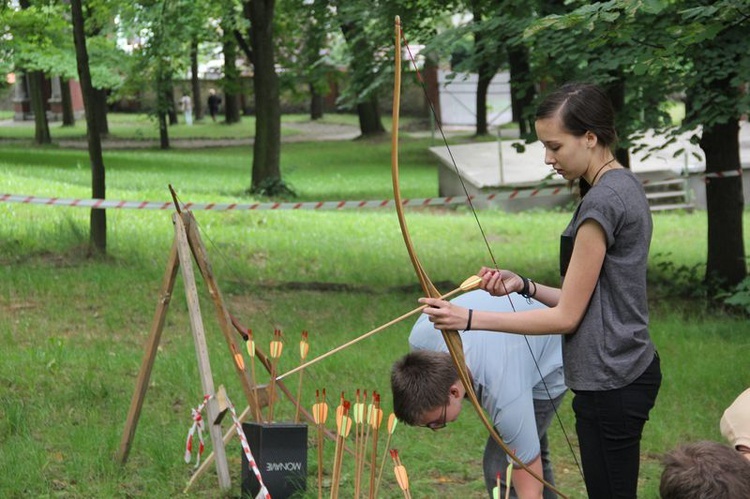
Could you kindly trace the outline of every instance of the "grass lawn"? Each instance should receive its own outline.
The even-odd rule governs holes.
[[[88,209],[0,203],[0,351],[0,497],[170,497],[180,495],[193,469],[183,461],[185,438],[192,422],[190,412],[203,398],[182,277],[178,277],[129,460],[123,468],[115,460],[174,235],[170,211],[108,210],[108,254],[104,259],[87,257]],[[310,331],[310,359],[415,308],[420,294],[392,210],[330,211],[195,212],[212,267],[230,312],[253,330],[255,339],[267,352],[274,328],[282,329],[286,346],[278,365],[282,373],[299,364],[297,344],[302,330]],[[643,439],[640,497],[657,498],[660,455],[680,443],[703,439],[721,440],[718,424],[722,411],[750,382],[750,371],[745,369],[748,344],[747,318],[726,313],[703,300],[677,295],[685,288],[673,285],[676,276],[700,277],[705,259],[707,224],[705,212],[655,214],[650,279],[652,334],[662,357],[664,384]],[[183,201],[248,202],[251,147],[196,150],[106,152],[108,199],[168,201],[167,183],[174,185]],[[388,139],[369,141],[284,144],[282,152],[282,172],[302,201],[391,198]],[[460,419],[440,433],[398,426],[392,440],[409,472],[413,497],[485,497],[480,462],[486,433],[468,406]],[[380,392],[386,417],[390,412],[389,365],[407,350],[406,340],[412,321],[404,321],[305,370],[302,401],[309,409],[315,401],[315,390],[326,389],[332,412],[342,391],[352,400],[357,389]],[[415,244],[429,275],[446,292],[489,260],[472,213],[459,208],[410,210],[407,215]],[[555,282],[558,236],[570,216],[568,212],[527,212],[512,214],[489,210],[477,214],[499,264],[548,282]],[[86,151],[4,145],[0,150],[0,192],[59,197],[89,197],[90,181]],[[223,384],[240,411],[246,403],[203,281],[197,280],[215,385]],[[401,147],[402,183],[405,198],[436,196],[437,170],[426,150],[428,140],[404,140]],[[583,484],[558,423],[550,429],[558,485],[571,497],[585,497]],[[238,497],[241,447],[233,439],[227,448],[234,489],[221,494],[213,470],[201,477],[186,497]],[[310,430],[308,497],[317,497],[317,458]],[[574,424],[569,396],[560,413],[562,424],[576,449]],[[384,474],[381,497],[401,497],[389,463]],[[353,460],[345,458],[340,490],[345,496],[353,493]],[[292,420],[295,410],[284,399],[276,405],[276,420]],[[326,442],[324,470],[329,477],[335,445]],[[745,244],[750,243],[750,215],[745,215]],[[294,393],[299,379],[292,375],[287,384]]]

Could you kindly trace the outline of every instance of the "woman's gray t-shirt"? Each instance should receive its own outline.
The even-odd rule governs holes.
[[[646,287],[647,261],[652,232],[652,221],[649,207],[642,185],[635,175],[628,169],[615,169],[605,173],[583,198],[572,220],[563,233],[562,239],[574,237],[585,220],[594,220],[602,227],[606,235],[607,249],[598,281],[585,314],[576,332],[565,336],[563,350],[566,384],[574,390],[610,390],[628,385],[643,373],[653,360],[655,350],[648,331],[649,320]]]

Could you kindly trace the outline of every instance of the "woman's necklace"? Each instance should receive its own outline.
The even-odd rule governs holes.
[[[616,160],[615,159],[614,157],[608,161],[601,166],[597,171],[592,180],[591,183],[592,187],[595,183],[597,178],[604,168]]]

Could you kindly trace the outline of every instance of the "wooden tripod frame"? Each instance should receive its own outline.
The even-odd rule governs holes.
[[[216,394],[213,382],[193,265],[194,259],[207,286],[218,318],[219,325],[224,337],[232,359],[240,349],[233,329],[237,323],[230,315],[225,306],[197,228],[197,223],[191,212],[178,209],[173,218],[175,233],[160,291],[159,298],[150,331],[118,452],[115,458],[123,465],[127,462],[145,397],[176,279],[178,268],[182,273],[203,393],[210,396]],[[231,437],[232,429],[223,438],[220,425],[223,414],[216,397],[212,397],[207,404],[208,417],[206,423],[209,429],[220,487],[226,491],[231,486],[224,444]],[[240,381],[250,408],[267,403],[264,390],[257,391],[245,367],[232,360]],[[296,400],[281,382],[277,382],[282,392],[296,405]],[[269,365],[261,360],[267,357],[256,347],[256,353],[267,371]],[[307,422],[314,423],[313,416],[307,411],[301,410]],[[205,467],[201,467],[193,477],[192,482]],[[254,411],[245,410],[243,416]],[[255,393],[259,396],[256,402]]]

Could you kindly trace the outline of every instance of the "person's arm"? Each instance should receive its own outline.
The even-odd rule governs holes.
[[[524,283],[521,276],[508,270],[497,270],[493,268],[483,267],[477,274],[482,280],[480,287],[494,296],[503,296],[513,292],[520,293],[523,291]],[[559,300],[561,290],[555,287],[547,286],[530,279],[529,288],[529,294],[536,300],[550,307],[556,306]]]
[[[601,226],[593,220],[587,220],[582,224],[577,233],[569,267],[562,287],[556,302],[555,289],[547,286],[539,286],[538,290],[540,301],[556,304],[548,308],[508,313],[474,310],[472,314],[471,329],[498,331],[522,334],[540,334],[569,333],[574,332],[584,315],[598,280],[606,252],[606,236]],[[438,329],[448,329],[463,330],[467,328],[469,315],[468,309],[454,305],[444,300],[429,298],[421,298],[419,302],[428,305],[424,312]],[[511,290],[509,282],[503,282],[503,274],[495,272],[493,276],[483,276],[482,288],[494,295],[503,295]],[[517,281],[512,290],[518,291]]]
[[[528,499],[526,498],[541,499],[543,496],[543,492],[544,486],[535,478],[529,473],[523,469],[514,467],[512,472],[511,485],[514,489],[519,499]],[[543,472],[542,468],[541,455],[526,465],[539,476],[542,476]]]

